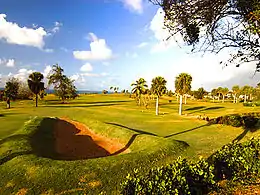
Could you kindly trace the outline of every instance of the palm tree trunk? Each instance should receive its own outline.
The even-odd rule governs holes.
[[[220,101],[220,93],[218,96],[218,101]]]
[[[38,94],[36,94],[36,107],[38,107]]]
[[[244,95],[244,103],[246,103],[247,97],[248,96]]]
[[[224,103],[225,97],[225,95],[223,95],[223,98],[222,103]]]
[[[233,103],[236,103],[236,95],[234,95],[234,98]]]
[[[182,115],[182,101],[183,97],[184,96],[180,95],[180,99],[179,110],[179,115]]]
[[[159,113],[159,97],[157,95],[156,104],[156,115],[160,114]]]
[[[185,106],[187,103],[187,95],[185,93]]]

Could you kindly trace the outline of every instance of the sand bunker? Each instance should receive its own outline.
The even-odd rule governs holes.
[[[80,159],[88,159],[93,158],[104,157],[114,155],[121,153],[127,153],[131,151],[117,140],[113,140],[100,135],[96,134],[83,124],[78,122],[63,118],[56,122],[54,130],[55,142],[55,149],[61,159],[73,160]]]

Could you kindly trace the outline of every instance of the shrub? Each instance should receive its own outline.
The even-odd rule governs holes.
[[[243,103],[244,106],[249,107],[256,107],[260,106],[260,102],[246,102],[248,103]]]
[[[126,176],[126,181],[122,183],[122,189],[121,194],[129,195],[136,194],[202,194],[206,193],[211,189],[215,187],[215,181],[213,173],[214,168],[208,164],[205,160],[201,160],[196,163],[189,163],[186,159],[182,159],[178,158],[173,164],[150,170],[147,176],[141,177],[138,176],[138,172],[136,169],[132,176],[130,175]]]
[[[258,175],[259,175],[260,161],[260,139],[251,139],[250,141],[242,143],[237,143],[237,142],[229,144],[223,147],[209,158],[209,163],[214,166],[214,169],[217,180],[227,179],[235,181],[238,180],[248,181]]]
[[[203,160],[193,163],[191,163],[184,159],[183,160],[179,158],[170,165],[153,169],[145,176],[138,176],[138,170],[135,170],[132,175],[128,174],[125,181],[121,184],[122,188],[121,194],[127,195],[146,194],[204,194],[217,187],[217,182],[223,179],[226,179],[234,181],[239,181],[242,183],[250,181],[254,181],[254,179],[258,178],[260,174],[260,139],[252,139],[243,143],[233,142],[223,147],[207,159],[207,161]]]
[[[260,119],[260,113],[244,113],[240,115],[238,114],[227,115],[218,117],[209,121],[210,124],[221,124],[230,125],[234,127],[239,127],[243,126],[245,128],[254,128],[257,124]]]

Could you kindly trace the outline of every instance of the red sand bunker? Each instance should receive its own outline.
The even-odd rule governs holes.
[[[67,119],[63,118],[58,120],[56,124],[54,129],[55,143],[55,151],[59,154],[60,158],[69,160],[84,159],[96,158],[100,157],[104,157],[117,154],[130,152],[130,150],[126,148],[123,144],[119,143],[118,140],[113,140],[100,135],[96,134],[92,131],[85,125],[81,123]]]

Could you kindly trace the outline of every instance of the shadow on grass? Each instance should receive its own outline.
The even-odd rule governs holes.
[[[205,108],[204,106],[200,106],[202,107],[198,107],[190,108],[189,110],[189,108],[184,111],[188,111],[192,109],[194,111],[189,113],[190,114],[195,113],[200,111],[215,110],[225,108],[221,106],[217,106]],[[197,109],[194,109],[195,108]]]
[[[101,107],[110,106],[121,105],[119,104],[114,104],[110,103],[108,104],[104,104],[88,105],[82,105],[84,104],[80,105],[82,104],[76,105],[65,104],[53,105],[43,105],[43,107],[47,107],[54,108],[52,107],[59,108],[68,108],[72,107],[76,108],[77,107]]]
[[[205,106],[196,106],[198,107],[194,107],[185,109],[185,111],[188,111],[199,110],[203,108],[205,108]]]
[[[202,128],[206,126],[210,126],[211,124],[208,123],[208,124],[203,125],[190,129],[176,133],[166,136],[163,138],[168,138],[174,136],[182,134],[196,130]]]
[[[114,100],[108,101],[91,101],[87,102],[83,101],[65,101],[65,103],[62,103],[62,101],[56,100],[47,100],[45,101],[46,105],[76,105],[74,104],[79,105],[83,105],[81,104],[85,105],[88,104],[86,105],[99,104],[104,104],[119,103],[131,102],[131,100],[118,100],[112,101]]]
[[[0,159],[0,165],[1,165],[13,159],[14,158],[18,157],[19,156],[31,154],[35,153],[32,151],[23,151],[21,152],[16,152],[6,156],[5,157]]]
[[[138,135],[142,135],[140,134],[136,134],[132,135],[132,136],[126,145],[121,149],[111,154],[111,157],[113,155],[117,155],[127,150],[132,144]]]
[[[115,123],[105,122],[105,124],[113,125],[119,127],[123,128],[128,129],[135,132],[139,134],[144,134],[148,135],[157,136],[157,135],[152,133],[141,130],[131,128],[120,124]]]
[[[232,142],[234,142],[242,140],[246,135],[246,134],[250,132],[253,133],[259,130],[260,128],[260,126],[256,126],[258,127],[250,128],[244,128],[244,131],[233,140]]]

